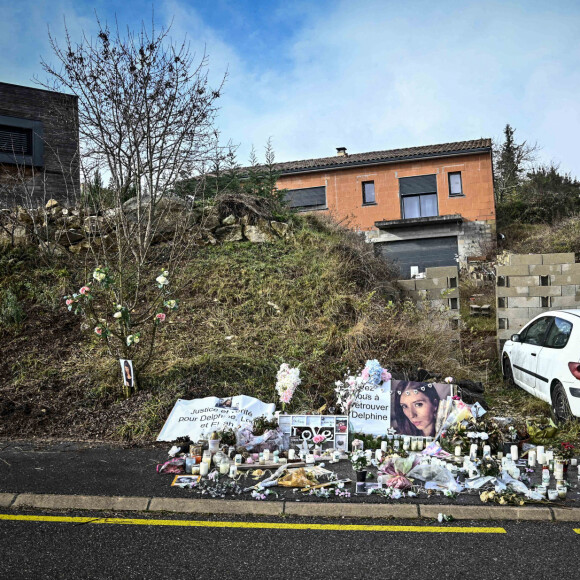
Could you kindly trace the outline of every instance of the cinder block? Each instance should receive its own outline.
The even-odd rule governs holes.
[[[535,287],[529,287],[529,296],[562,296],[562,286],[537,286]]]
[[[498,286],[496,289],[496,296],[499,297],[522,296],[529,296],[529,286],[508,287]]]
[[[529,314],[530,320],[537,316],[546,312],[550,310],[552,308],[550,307],[538,307],[536,308],[529,308]]]
[[[397,281],[397,282],[402,289],[409,291],[414,291],[416,288],[415,281],[414,279],[412,280],[401,280]]]
[[[442,288],[439,289],[426,290],[427,298],[431,300],[438,300],[452,298],[459,298],[459,288]]]
[[[525,265],[542,265],[542,254],[510,254],[510,266]]]
[[[447,288],[449,283],[448,278],[446,277],[439,277],[435,278],[430,278],[433,282],[435,288]]]
[[[511,266],[504,266],[500,265],[496,268],[498,276],[526,276],[530,274],[530,269],[532,266],[527,265]],[[539,266],[534,266],[535,267]]]
[[[540,286],[540,276],[534,276],[530,275],[528,276],[509,276],[509,287],[525,286],[529,287],[534,286]]]
[[[562,264],[553,264],[551,265],[528,265],[530,275],[540,275],[542,276],[554,274],[561,274],[562,270]]]
[[[458,268],[455,266],[447,266],[445,267],[429,267],[425,270],[427,278],[437,278],[458,277]]]
[[[505,340],[510,339],[513,334],[518,333],[510,328],[507,329],[497,330],[497,339],[500,340]]]
[[[528,321],[525,321],[517,319],[516,320],[508,319],[508,328],[512,333],[517,333],[526,325]]]
[[[577,286],[575,285],[563,285],[562,288],[562,296],[575,296],[577,293]]]
[[[568,274],[556,275],[551,275],[551,285],[576,285],[580,284],[580,273],[566,273]]]
[[[529,308],[509,308],[505,309],[502,309],[500,317],[507,318],[511,321],[520,321],[524,323],[530,320],[529,312]]]
[[[540,297],[529,297],[520,296],[516,297],[507,297],[507,304],[508,308],[537,308],[541,306]]]
[[[561,264],[574,263],[575,257],[574,253],[555,253],[551,254],[542,254],[542,264],[546,265],[549,264]]]
[[[427,295],[427,294],[426,290],[421,290],[417,291],[411,291],[407,293],[408,297],[415,301],[421,301],[426,299]]]
[[[576,297],[577,296],[559,296],[552,298],[552,308],[575,308],[580,306],[580,303]]]
[[[570,263],[566,264],[561,264],[562,273],[568,273],[573,274],[580,273],[580,263]]]

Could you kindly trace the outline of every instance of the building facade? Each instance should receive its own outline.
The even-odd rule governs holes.
[[[29,205],[39,205],[52,198],[62,201],[71,200],[78,194],[80,185],[78,125],[78,105],[76,96],[0,82],[0,206],[9,207],[16,204]]]
[[[403,278],[409,278],[429,267],[464,265],[468,257],[485,255],[495,247],[495,209],[493,183],[491,139],[478,140],[350,155],[343,148],[337,148],[337,156],[278,164],[276,168],[280,173],[277,187],[287,189],[290,205],[300,210],[326,213],[352,228],[365,232],[368,242],[375,244],[375,252],[398,262]]]

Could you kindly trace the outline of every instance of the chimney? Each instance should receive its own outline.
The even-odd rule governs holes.
[[[336,149],[338,157],[339,156],[347,156],[346,147],[338,147]]]

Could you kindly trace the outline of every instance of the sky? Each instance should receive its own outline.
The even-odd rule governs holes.
[[[227,72],[217,123],[223,140],[238,144],[238,162],[246,164],[252,145],[262,161],[265,143],[271,137],[277,162],[331,156],[342,146],[352,153],[409,147],[490,137],[500,141],[507,122],[516,129],[516,140],[540,145],[537,163],[558,163],[562,171],[580,178],[580,158],[577,141],[580,134],[580,2],[574,0],[533,1],[369,0],[163,0],[159,1],[63,0],[0,0],[0,81],[35,86],[34,77],[45,78],[39,59],[54,62],[48,38],[48,28],[57,40],[64,35],[64,19],[73,41],[84,31],[88,36],[96,34],[95,10],[101,20],[138,30],[142,20],[161,26],[171,24],[171,38],[179,44],[186,36],[194,52],[209,55],[210,80],[217,86]]]

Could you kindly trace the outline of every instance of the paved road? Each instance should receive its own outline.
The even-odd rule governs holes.
[[[87,518],[103,518],[103,513],[42,513],[4,511],[0,518],[0,567],[3,578],[17,579],[72,578],[110,579],[121,578],[285,579],[292,578],[404,579],[449,578],[467,580],[577,577],[580,535],[573,530],[578,524],[482,522],[455,522],[441,526],[446,531],[430,532],[437,523],[410,521],[319,520],[292,518],[210,518],[204,525],[142,525],[143,514],[135,515],[142,522],[129,520],[127,515],[107,514],[122,519],[127,523],[87,523]],[[380,529],[372,531],[339,527],[345,525],[364,525],[411,526],[410,530]],[[304,523],[330,525],[328,529],[297,529],[291,526]],[[74,519],[70,521],[36,521],[44,515]],[[167,516],[174,523],[192,523],[182,516]],[[262,529],[260,522],[285,526]],[[23,516],[29,519],[7,520],[1,518]],[[224,526],[223,521],[235,522],[236,527]]]

